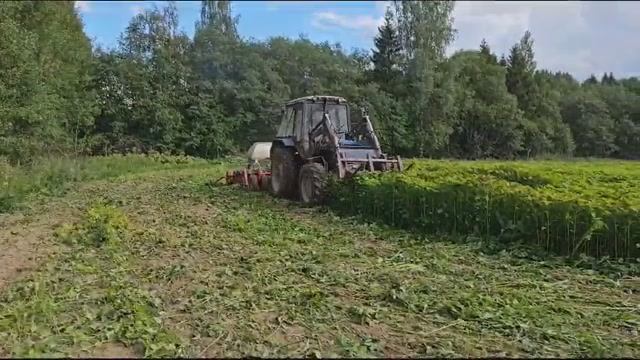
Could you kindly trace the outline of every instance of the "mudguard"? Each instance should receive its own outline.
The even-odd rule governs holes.
[[[280,137],[273,140],[273,145],[279,143],[286,147],[295,147],[295,144],[293,138],[289,137]]]

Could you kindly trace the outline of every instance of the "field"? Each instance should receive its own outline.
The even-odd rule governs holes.
[[[458,170],[439,162],[418,162],[404,175],[369,176],[345,186],[332,206],[311,208],[267,195],[212,183],[237,162],[212,162],[187,158],[129,156],[41,164],[31,169],[4,168],[0,198],[4,212],[0,220],[0,356],[211,356],[311,356],[336,357],[431,356],[550,356],[561,357],[640,356],[640,280],[632,242],[637,242],[637,193],[633,188],[634,166],[623,163],[580,162],[558,167],[555,162],[541,163],[536,169],[526,164],[459,164]],[[529,239],[531,207],[548,205],[551,225],[567,209],[552,203],[564,196],[570,209],[593,209],[593,218],[577,215],[564,221],[575,224],[575,232],[554,232],[561,224],[548,227],[550,234]],[[497,214],[507,204],[518,204],[510,218],[524,230],[503,234],[495,228]],[[476,210],[468,192],[473,176],[482,178],[482,194],[490,194],[488,206]],[[571,253],[619,250],[610,257],[558,257],[552,253]],[[611,244],[610,227],[590,225],[627,217]],[[529,197],[531,204],[497,193],[502,186]],[[425,193],[443,200],[440,207],[417,206]],[[442,192],[443,172],[447,172],[446,182],[455,185],[456,196]],[[581,186],[593,189],[589,196],[581,196],[574,190]],[[483,213],[485,226],[472,226],[471,221]],[[444,216],[455,210],[460,221]],[[605,185],[614,179],[627,187]],[[382,197],[387,190],[396,195],[389,200]]]
[[[531,244],[550,253],[574,256],[578,254],[636,260],[640,258],[640,167],[634,162],[600,160],[575,162],[548,161],[544,162],[477,162],[417,161],[409,171],[396,175],[359,177],[352,186],[338,188],[335,207],[404,228],[409,227],[433,233],[458,234],[470,234],[496,238],[498,242],[509,243],[514,241]]]

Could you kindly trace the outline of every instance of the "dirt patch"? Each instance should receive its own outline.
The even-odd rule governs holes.
[[[54,228],[74,217],[70,209],[60,209],[55,212],[48,211],[27,216],[21,214],[11,215],[4,215],[0,217],[0,265],[0,292],[12,282],[22,277],[38,266],[41,262],[55,252],[55,248],[52,244]]]
[[[379,340],[386,339],[393,333],[386,324],[379,323],[375,323],[368,325],[352,324],[351,326],[355,334],[361,336],[365,336]]]
[[[281,347],[285,347],[289,348],[293,346],[310,337],[307,330],[303,327],[298,325],[280,325],[277,329],[273,334],[266,339],[273,344]]]
[[[129,358],[140,358],[141,349],[136,349],[133,347],[128,347],[123,344],[119,343],[113,343],[104,343],[100,344],[93,349],[89,354],[82,356],[88,358],[116,358],[120,359]]]

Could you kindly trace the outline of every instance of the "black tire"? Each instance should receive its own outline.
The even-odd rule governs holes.
[[[328,175],[324,167],[318,163],[308,163],[303,165],[301,169],[299,178],[300,200],[305,204],[317,204],[323,202],[325,193],[325,188]]]
[[[271,156],[271,167],[272,171],[271,180],[271,187],[272,191],[276,196],[288,198],[293,198],[297,192],[297,186],[298,168],[293,151],[292,150],[282,146],[273,146]]]

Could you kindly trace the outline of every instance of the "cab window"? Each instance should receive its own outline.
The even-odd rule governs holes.
[[[287,137],[293,135],[294,127],[294,109],[290,107],[286,109],[283,120],[278,130],[277,135],[279,137]]]
[[[302,107],[303,106],[299,105],[295,107],[294,111],[295,127],[295,131],[297,139],[299,140],[304,138],[306,133],[308,132],[307,125],[302,119],[303,119],[303,114]]]
[[[327,104],[326,109],[329,116],[335,127],[337,132],[340,133],[347,132],[349,129],[347,110],[346,105],[337,104]],[[311,107],[311,129],[321,122],[323,117],[324,104],[313,104]]]

